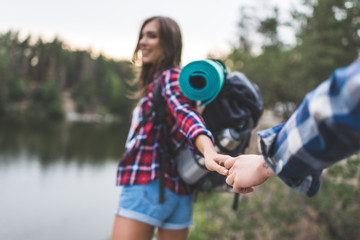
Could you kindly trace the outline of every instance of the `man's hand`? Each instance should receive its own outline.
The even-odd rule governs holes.
[[[248,193],[254,190],[253,186],[259,185],[266,181],[270,176],[276,176],[269,166],[267,164],[264,159],[262,155],[242,155],[231,159],[227,159],[224,164],[225,168],[230,169],[226,181],[226,183],[233,187],[233,191],[240,193]]]

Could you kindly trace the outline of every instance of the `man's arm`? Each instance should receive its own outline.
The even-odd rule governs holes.
[[[329,80],[324,82],[306,96],[303,102],[286,123],[280,125],[273,128],[258,132],[260,140],[260,150],[268,166],[288,185],[310,196],[314,195],[318,191],[320,184],[319,177],[323,169],[357,152],[360,148],[360,60],[358,60],[347,67],[336,70]],[[253,185],[247,186],[243,184],[247,180],[243,177],[234,177],[234,183],[243,187],[252,187]],[[244,166],[245,173],[247,168],[252,168],[253,174],[259,174],[255,169],[249,165],[249,167]],[[249,158],[249,156],[243,155],[238,160]],[[224,166],[230,167],[231,163],[229,160]]]

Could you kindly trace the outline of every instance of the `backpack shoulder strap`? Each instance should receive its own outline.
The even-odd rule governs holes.
[[[164,150],[163,154],[160,154],[159,161],[159,203],[163,203],[165,199],[165,195],[164,191],[165,187],[165,164],[168,152],[168,148],[166,145],[169,141],[167,140],[169,135],[168,134],[168,129],[166,125],[165,119],[166,115],[165,105],[165,101],[161,93],[161,79],[162,75],[160,74],[157,79],[154,86],[153,93],[152,104],[148,110],[143,116],[143,118],[135,129],[131,139],[134,138],[142,126],[144,126],[147,121],[152,113],[155,112],[157,118],[161,125],[161,131],[163,131],[164,137]]]
[[[161,75],[157,78],[153,91],[153,95],[152,104],[149,108],[148,111],[144,114],[142,119],[139,123],[135,129],[133,134],[131,138],[129,139],[133,139],[136,135],[142,126],[144,126],[147,121],[154,111],[158,117],[158,115],[165,115],[165,109],[160,106],[163,99],[161,93]]]

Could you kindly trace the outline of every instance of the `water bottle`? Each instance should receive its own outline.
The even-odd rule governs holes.
[[[184,182],[190,184],[194,184],[204,176],[208,173],[208,171],[205,166],[205,159],[201,156],[198,155],[191,151],[188,147],[185,147],[180,150],[176,156],[177,166],[178,172],[180,176]]]
[[[239,147],[241,143],[241,137],[239,133],[232,128],[227,128],[220,131],[220,132],[217,136],[217,138],[220,149],[225,149],[230,152],[233,151]]]

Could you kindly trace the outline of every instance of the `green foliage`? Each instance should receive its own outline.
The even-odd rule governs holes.
[[[325,174],[322,186],[321,193],[318,198],[310,199],[309,203],[316,210],[317,216],[316,221],[323,226],[327,230],[323,235],[328,239],[358,239],[360,232],[360,208],[359,203],[360,191],[359,187],[360,181],[360,155],[357,156],[349,159],[346,162],[337,164],[331,167]]]
[[[59,88],[57,86],[55,82],[52,82],[44,84],[37,88],[35,90],[33,93],[33,100],[36,102],[53,102],[58,100],[60,96]]]
[[[56,119],[64,119],[64,112],[62,106],[61,96],[60,89],[54,81],[42,85],[34,90],[32,98],[33,101],[27,110],[27,115],[32,117],[36,117]]]
[[[29,87],[28,85],[29,81],[26,79],[19,77],[14,77],[10,79],[9,88],[9,100],[12,101],[16,101],[23,100],[26,96],[28,92]]]
[[[91,110],[89,108],[93,106],[95,103],[96,89],[95,84],[92,80],[91,76],[87,75],[86,74],[81,80],[73,89],[72,94],[73,99],[76,101],[77,106],[76,110],[81,113]]]
[[[303,1],[303,8],[292,10],[293,22],[280,22],[279,17],[279,10],[275,8],[272,12],[262,19],[252,16],[242,9],[239,27],[239,40],[238,45],[233,47],[232,51],[223,59],[233,71],[241,71],[259,86],[263,96],[266,107],[270,107],[279,101],[292,101],[299,104],[306,93],[328,78],[335,69],[349,64],[358,57],[360,50],[360,34],[358,30],[360,26],[360,6],[357,0],[315,0],[311,1]],[[288,46],[280,41],[278,34],[278,29],[284,26],[292,26],[297,36],[297,42],[292,46]],[[260,34],[259,40],[263,38],[262,49],[260,53],[254,50],[260,48],[250,37],[255,34]],[[251,29],[257,29],[256,33]]]
[[[232,193],[214,193],[203,196],[195,203],[194,214],[194,223],[190,233],[189,239],[217,239],[221,240],[244,239],[278,239],[282,240],[295,239],[317,239],[321,240],[330,239],[359,239],[360,233],[360,205],[359,201],[360,195],[360,155],[359,155],[330,167],[322,176],[322,185],[318,194],[310,198],[288,187],[277,178],[269,180],[261,186],[256,187],[255,192],[247,195],[240,195],[240,201],[236,213],[231,209],[233,197]]]
[[[195,203],[194,216],[194,228],[190,232],[188,240],[194,239],[201,240],[222,239],[223,233],[222,226],[226,220],[226,215],[221,214],[225,211],[219,211],[224,205],[228,207],[224,198],[220,195],[216,193],[201,193],[199,197],[202,197],[197,201],[202,202],[199,204]],[[208,210],[211,209],[211,211]]]
[[[9,38],[8,33],[1,38],[0,39],[0,116],[4,115],[6,111],[6,104],[8,100],[8,87],[9,75],[8,71],[10,63],[9,50],[10,49],[6,47],[7,39]]]
[[[305,83],[308,89],[312,89],[322,81],[328,78],[335,68],[341,67],[347,65],[358,57],[360,46],[360,37],[358,31],[360,26],[360,22],[356,20],[360,15],[360,7],[357,1],[337,0],[319,0],[308,6],[314,9],[312,15],[300,14],[297,16],[303,22],[301,30],[298,35],[301,42],[294,50],[301,59],[299,66],[300,73],[299,76]]]
[[[19,39],[19,33],[9,32],[0,36],[0,115],[7,115],[24,111],[27,116],[38,117],[64,118],[62,92],[67,91],[71,92],[78,111],[84,113],[98,113],[120,115],[129,115],[131,102],[124,97],[128,87],[124,82],[134,79],[134,72],[131,63],[124,61],[116,61],[108,59],[101,55],[95,59],[90,52],[78,50],[70,51],[62,41],[57,38],[50,42],[45,42],[39,38],[34,44],[30,36],[23,40]]]
[[[102,94],[103,100],[106,105],[109,108],[111,112],[117,113],[121,113],[124,108],[125,107],[126,107],[126,95],[125,91],[126,89],[124,85],[126,85],[124,83],[115,72],[111,71],[106,74],[104,81],[103,93]]]

